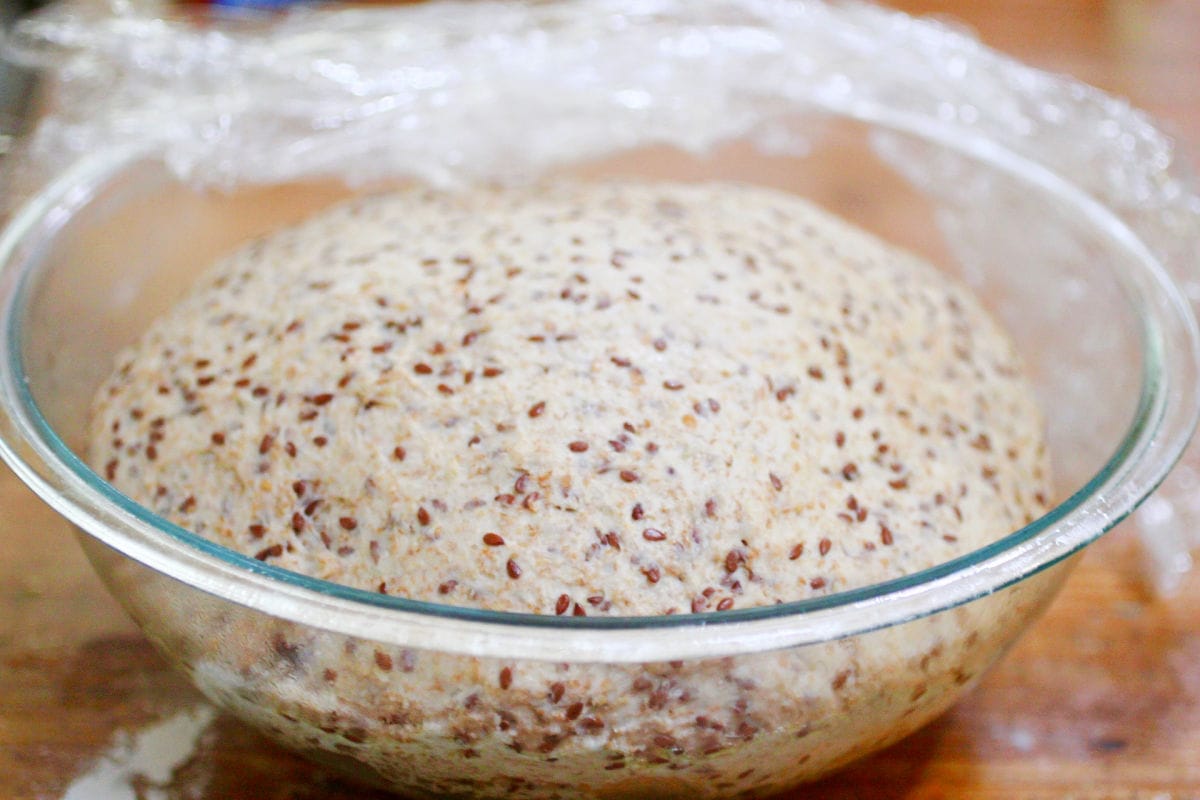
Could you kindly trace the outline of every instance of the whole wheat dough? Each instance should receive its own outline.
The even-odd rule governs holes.
[[[93,462],[118,488],[179,525],[266,562],[350,586],[452,604],[544,614],[633,615],[715,611],[789,601],[884,580],[937,564],[1010,532],[1045,510],[1044,450],[1039,416],[1012,345],[969,294],[928,266],[790,195],[737,184],[566,183],[526,189],[447,194],[416,190],[354,201],[243,249],[214,267],[195,290],[125,353],[94,407]]]

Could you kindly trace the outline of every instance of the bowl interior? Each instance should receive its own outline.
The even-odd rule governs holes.
[[[634,152],[571,171],[588,178],[633,176],[680,180],[735,180],[770,186],[799,194],[891,242],[915,252],[972,286],[1013,337],[1033,378],[1045,418],[1059,499],[1069,497],[1101,470],[1125,438],[1139,402],[1148,355],[1136,300],[1128,291],[1128,275],[1139,267],[1103,230],[1085,218],[1064,199],[964,157],[956,166],[962,180],[988,181],[989,187],[956,207],[924,191],[880,157],[878,130],[846,120],[805,158],[768,156],[746,143],[735,143],[702,158],[666,148]],[[55,432],[78,454],[83,454],[86,410],[96,386],[108,374],[118,349],[133,342],[153,319],[164,313],[213,259],[256,237],[304,218],[352,193],[336,182],[245,188],[233,192],[197,191],[175,182],[160,165],[141,162],[99,188],[95,198],[64,223],[40,257],[36,288],[30,298],[22,339],[24,370],[33,399]],[[933,154],[926,165],[909,165],[905,170],[937,180]],[[989,201],[990,208],[971,207],[970,202]]]
[[[1059,506],[1045,518],[952,565],[846,595],[846,603],[877,600],[887,593],[947,580],[989,558],[1002,558],[1082,518],[1089,524],[1084,536],[1031,555],[1005,573],[939,602],[922,600],[919,614],[971,599],[1057,561],[1108,528],[1133,507],[1128,502],[1117,515],[1087,507],[1120,480],[1127,457],[1150,440],[1162,414],[1160,305],[1172,299],[1140,251],[1130,246],[1114,217],[1106,219],[1041,175],[882,126],[831,117],[805,157],[770,155],[739,141],[700,156],[663,148],[633,152],[568,170],[586,178],[633,175],[676,180],[722,179],[760,183],[802,195],[889,241],[912,250],[971,285],[1010,332],[1026,362],[1044,413]],[[352,193],[337,182],[242,188],[232,192],[200,191],[176,182],[161,164],[136,161],[81,191],[69,213],[53,209],[40,218],[42,229],[26,237],[25,270],[8,330],[26,402],[47,423],[49,444],[83,455],[88,402],[122,346],[132,343],[153,319],[165,312],[214,258],[257,236],[300,219]],[[343,598],[404,608],[396,598],[370,598],[309,579],[303,587]],[[836,595],[783,607],[775,615],[839,605]],[[247,561],[214,546],[218,557],[244,569]],[[103,483],[79,464],[69,465],[86,482]],[[729,620],[756,619],[761,609],[730,613]],[[170,533],[170,525],[151,517],[150,525]],[[283,570],[254,567],[271,579]],[[434,604],[410,603],[419,611]]]

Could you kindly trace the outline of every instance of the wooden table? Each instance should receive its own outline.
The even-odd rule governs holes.
[[[1200,799],[1200,576],[1188,579],[1177,597],[1157,600],[1144,586],[1133,531],[1122,527],[1089,550],[1054,606],[968,699],[922,733],[794,797],[855,798],[1114,798],[1172,800]],[[5,471],[0,473],[0,800],[145,798],[183,800],[302,798],[373,798],[268,744],[230,718],[186,717],[200,698],[165,666],[92,575],[65,525]],[[976,29],[984,40],[1031,63],[1072,74],[1130,99],[1160,117],[1200,155],[1200,3],[1195,0],[898,0],[892,4],[915,13],[950,14]],[[128,765],[131,751],[144,761]]]

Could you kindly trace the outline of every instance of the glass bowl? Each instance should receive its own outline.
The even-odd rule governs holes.
[[[0,453],[24,481],[81,531],[80,542],[108,587],[154,643],[212,702],[286,745],[359,779],[415,797],[716,797],[768,795],[823,775],[918,729],[957,700],[1047,606],[1081,549],[1129,514],[1165,476],[1189,439],[1196,417],[1197,333],[1190,307],[1161,264],[1118,216],[1067,180],[1009,150],[949,135],[936,119],[830,109],[822,138],[806,155],[772,156],[745,142],[728,142],[704,157],[656,147],[570,167],[572,175],[739,180],[778,187],[804,196],[966,279],[1010,330],[1040,397],[1056,482],[1056,504],[1047,515],[967,556],[903,578],[796,603],[709,615],[633,618],[568,618],[487,612],[358,591],[285,571],[193,536],[121,496],[80,460],[90,398],[121,347],[131,342],[222,252],[346,197],[350,190],[333,183],[290,183],[220,192],[191,189],[157,161],[124,149],[99,153],[79,162],[16,211],[0,239]],[[986,181],[987,193],[954,198],[921,180],[951,165],[961,181]],[[963,247],[979,211],[987,222],[986,247]]]

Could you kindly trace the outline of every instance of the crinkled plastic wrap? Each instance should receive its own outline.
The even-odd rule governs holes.
[[[395,8],[307,8],[282,15],[204,19],[149,0],[64,4],[20,24],[5,44],[10,59],[55,75],[51,107],[23,148],[20,167],[43,178],[83,154],[116,145],[157,154],[186,181],[222,187],[334,176],[358,183],[405,175],[443,185],[485,180],[527,180],[553,167],[655,143],[699,152],[732,138],[751,138],[770,152],[803,152],[820,133],[819,117],[831,113],[872,121],[899,108],[916,120],[935,120],[944,133],[1016,153],[1055,174],[1115,213],[1170,270],[1194,302],[1200,300],[1200,199],[1170,140],[1136,109],[1085,85],[1035,70],[994,53],[960,31],[867,5],[791,0],[591,0],[437,3]],[[969,162],[882,133],[874,139],[880,156],[938,202],[943,233],[970,277],[972,255],[993,248],[991,214],[1005,189],[972,173]],[[1191,564],[1190,553],[1200,541],[1200,459],[1190,457],[1139,514],[1154,583],[1169,591]]]

